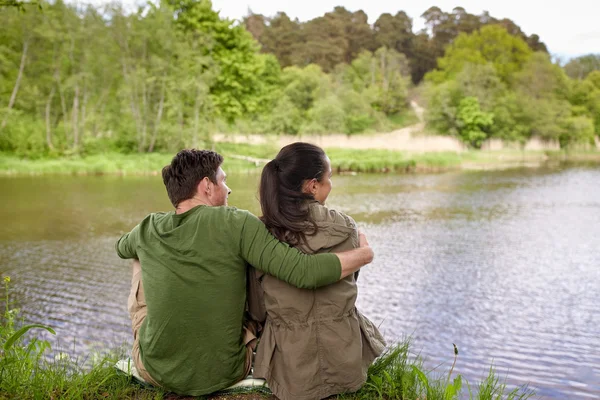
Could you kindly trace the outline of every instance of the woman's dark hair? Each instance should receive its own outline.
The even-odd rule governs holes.
[[[179,152],[172,160],[170,165],[165,166],[162,170],[163,181],[167,191],[170,200],[174,207],[178,206],[180,202],[192,198],[196,193],[197,187],[201,180],[207,177],[216,185],[216,173],[223,161],[223,157],[219,154],[215,152],[206,150],[184,149]]]
[[[262,172],[259,191],[262,214],[261,219],[272,234],[280,240],[294,246],[306,242],[306,236],[314,235],[317,231],[317,225],[312,219],[309,212],[308,201],[315,199],[311,194],[303,193],[303,185],[308,180],[317,179],[320,183],[327,172],[326,153],[319,147],[308,143],[296,142],[282,148],[275,159],[266,164]]]

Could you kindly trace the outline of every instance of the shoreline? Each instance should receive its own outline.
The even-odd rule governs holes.
[[[600,165],[600,151],[562,151],[476,150],[460,152],[404,152],[389,150],[364,150],[331,148],[326,150],[336,174],[381,173],[409,174],[416,173],[437,173],[453,171],[473,171],[552,167],[567,165]],[[153,176],[160,175],[161,168],[170,163],[173,153],[125,154],[112,152],[101,154],[55,158],[23,159],[11,154],[0,153],[0,176],[74,175]],[[242,144],[218,143],[211,147],[224,156],[226,170],[237,173],[260,173],[264,164],[274,157],[279,149],[273,147]]]

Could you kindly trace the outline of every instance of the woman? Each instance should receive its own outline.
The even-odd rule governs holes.
[[[340,393],[357,391],[365,382],[368,367],[383,350],[385,343],[377,328],[355,308],[357,293],[356,276],[350,276],[337,283],[315,290],[298,289],[260,271],[252,270],[249,282],[249,311],[254,318],[265,323],[255,359],[254,377],[266,379],[273,393],[282,400],[319,399]],[[263,168],[260,185],[260,202],[263,215],[261,219],[274,236],[307,253],[338,252],[358,247],[358,232],[354,220],[340,212],[326,208],[324,204],[332,188],[330,161],[322,149],[307,143],[293,143],[281,149],[277,157]]]

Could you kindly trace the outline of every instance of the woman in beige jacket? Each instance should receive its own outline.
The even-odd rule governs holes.
[[[336,394],[356,391],[365,383],[368,366],[383,351],[385,343],[377,328],[355,308],[358,275],[348,277],[334,284],[315,290],[298,289],[259,271],[251,270],[249,278],[249,310],[252,317],[265,325],[256,352],[254,377],[266,379],[273,393],[282,400],[304,400],[321,399]],[[311,144],[298,142],[284,147],[275,158],[263,168],[260,185],[260,202],[263,214],[261,218],[273,235],[307,253],[338,252],[358,247],[359,239],[356,224],[351,217],[323,206],[332,188],[330,161],[322,149]]]

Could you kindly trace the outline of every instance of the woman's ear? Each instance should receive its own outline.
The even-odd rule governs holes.
[[[316,192],[316,180],[314,179],[310,180],[308,180],[304,183],[302,191],[307,194],[312,194],[313,196]]]
[[[313,178],[310,182],[310,192],[313,196],[316,195],[318,187],[317,186],[318,180]]]

